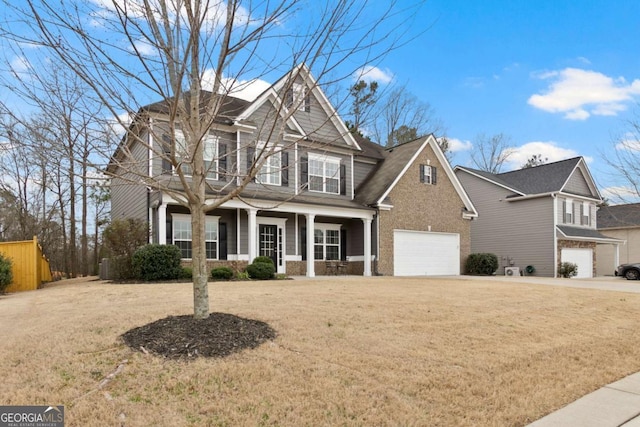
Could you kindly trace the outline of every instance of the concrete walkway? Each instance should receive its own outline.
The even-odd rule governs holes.
[[[528,425],[534,427],[562,427],[569,426],[592,427],[640,427],[640,373],[636,373],[606,386],[575,401],[557,411],[552,413]]]

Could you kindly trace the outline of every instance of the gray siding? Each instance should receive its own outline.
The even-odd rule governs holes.
[[[367,163],[356,160],[354,162],[354,187],[356,188],[363,183],[370,173],[376,168],[376,164]]]
[[[536,270],[536,275],[553,277],[555,271],[554,260],[555,249],[554,234],[553,201],[551,197],[538,198],[512,202],[505,201],[508,191],[461,171],[457,171],[458,177],[478,211],[479,217],[471,223],[471,253],[488,252],[496,254],[499,260],[499,268],[497,274],[504,274],[504,267],[509,265],[509,259],[521,270],[532,264]]]
[[[111,195],[111,220],[130,218],[138,219],[144,221],[148,221],[147,189],[145,185],[139,183],[139,175],[148,175],[148,151],[140,144],[134,144],[131,150],[132,154],[136,161],[130,165],[131,171],[121,170],[121,176],[112,179],[110,187]]]
[[[567,182],[563,190],[570,193],[582,195],[591,195],[591,191],[580,169],[576,169],[571,176]]]

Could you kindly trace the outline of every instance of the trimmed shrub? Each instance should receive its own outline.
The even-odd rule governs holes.
[[[253,279],[264,280],[273,279],[275,272],[275,267],[273,263],[259,262],[255,262],[249,265],[248,265],[246,270],[249,275],[249,277]]]
[[[275,265],[274,264],[273,260],[269,257],[265,256],[257,256],[253,261],[253,263],[267,263],[273,265]]]
[[[4,292],[11,283],[12,281],[12,263],[11,259],[0,253],[0,293]]]
[[[149,244],[140,248],[134,253],[132,261],[135,277],[138,279],[147,281],[168,280],[174,280],[182,277],[181,256],[180,249],[174,245],[169,245]]]
[[[570,278],[576,276],[578,272],[578,268],[577,264],[569,262],[563,262],[559,265],[558,270],[558,275],[561,277],[566,278]]]
[[[475,254],[470,254],[466,262],[466,270],[467,274],[474,275],[491,275],[495,273],[498,267],[498,259],[496,255],[491,253],[473,253]]]
[[[214,268],[211,271],[211,276],[213,279],[220,280],[229,280],[233,277],[234,273],[232,269],[229,267],[225,266],[222,266]]]
[[[184,266],[182,268],[181,278],[184,279],[192,279],[193,277],[193,272],[192,267],[188,267]]]
[[[250,278],[249,274],[245,271],[242,271],[237,273],[236,278],[239,280],[249,280]]]

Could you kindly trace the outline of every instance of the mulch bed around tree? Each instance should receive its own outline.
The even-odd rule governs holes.
[[[191,315],[171,316],[140,327],[132,329],[122,335],[124,342],[132,349],[173,359],[190,359],[198,357],[208,357],[221,358],[245,349],[255,348],[266,341],[275,339],[278,334],[267,324],[260,321],[242,318],[234,315],[222,313],[211,313],[207,319],[196,319]]]

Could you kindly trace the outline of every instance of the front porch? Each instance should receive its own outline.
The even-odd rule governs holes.
[[[274,203],[252,201],[251,205],[239,200],[232,200],[208,213],[206,224],[207,263],[211,266],[227,265],[239,272],[257,256],[266,256],[272,258],[278,274],[307,276],[341,274],[371,276],[374,259],[372,237],[373,209],[332,206],[319,206],[292,202]],[[150,207],[149,216],[153,243],[174,244],[182,250],[184,263],[188,265],[191,258],[191,220],[189,210],[179,205],[165,194],[161,201]]]

